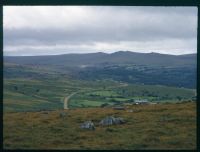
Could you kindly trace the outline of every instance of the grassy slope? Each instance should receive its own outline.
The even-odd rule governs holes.
[[[52,79],[41,79],[36,80],[24,78],[24,79],[17,78],[15,79],[4,79],[4,110],[7,111],[30,111],[41,110],[48,109],[46,110],[55,109],[62,109],[63,107],[63,99],[67,96],[74,92],[82,90],[85,91],[93,89],[93,88],[98,89],[103,89],[103,87],[107,85],[111,85],[114,86],[119,84],[117,83],[105,81],[97,82],[91,82],[75,80],[63,77],[64,78],[59,78],[54,80]]]
[[[4,120],[3,137],[3,144],[5,149],[196,149],[196,103],[188,102],[190,103],[170,104],[144,105],[131,106],[129,109],[134,109],[132,113],[125,111],[117,111],[112,109],[102,108],[80,109],[70,110],[66,111],[68,115],[64,118],[60,118],[59,113],[64,110],[51,111],[48,115],[43,112],[32,112],[4,113],[3,120]],[[109,115],[111,115],[123,117],[127,122],[126,124],[107,127],[102,127],[97,125],[100,120]],[[92,120],[96,126],[96,131],[87,131],[79,128],[80,124],[87,120]]]
[[[184,100],[190,100],[195,95],[194,90],[189,89],[177,88],[161,86],[139,85],[132,85],[124,86],[120,83],[108,81],[87,81],[73,80],[68,78],[50,79],[41,79],[36,80],[24,78],[24,79],[17,78],[15,79],[4,79],[4,111],[29,111],[57,109],[63,109],[63,99],[67,96],[74,92],[80,91],[76,95],[71,98],[69,104],[70,108],[85,107],[99,107],[104,103],[108,103],[111,105],[115,104],[119,102],[125,102],[131,99],[145,98],[151,101],[156,102],[163,102],[167,101],[172,102],[177,101],[177,97],[180,97]]]
[[[180,100],[181,97],[184,100],[190,100],[195,94],[194,90],[190,89],[177,88],[161,86],[149,85],[131,85],[120,87],[121,83],[106,80],[96,81],[88,81],[80,80],[73,78],[69,78],[69,76],[61,73],[54,67],[49,66],[49,67],[32,66],[28,65],[24,66],[7,63],[5,63],[4,74],[4,111],[34,111],[38,110],[63,109],[63,99],[67,96],[74,92],[79,92],[69,100],[71,100],[69,103],[70,108],[87,107],[98,107],[105,103],[109,103],[111,105],[121,102],[128,102],[133,99],[144,98],[154,102],[168,102]],[[63,71],[67,71],[64,68]]]
[[[51,75],[53,78],[53,74],[57,73],[57,75],[66,75],[78,78],[89,80],[108,79],[112,79],[118,81],[122,81],[128,83],[134,83],[143,84],[141,83],[152,85],[161,84],[161,85],[191,88],[196,88],[196,61],[195,54],[191,55],[182,56],[164,55],[152,53],[145,54],[141,53],[123,52],[115,52],[117,53],[109,54],[96,53],[90,54],[70,54],[66,55],[44,56],[22,57],[4,57],[4,74],[6,78],[15,77],[29,77],[38,78],[42,77],[47,78],[47,74]]]
[[[152,85],[131,85],[120,87],[121,83],[108,80],[92,81],[79,80],[74,78],[70,78],[68,74],[66,74],[68,70],[64,68],[61,73],[55,66],[20,65],[8,63],[4,63],[4,106],[4,111],[29,111],[57,109],[63,109],[63,99],[67,96],[74,92],[80,91],[79,93],[72,97],[69,103],[70,108],[85,107],[96,107],[100,106],[104,103],[108,103],[111,105],[121,102],[125,102],[132,99],[145,98],[153,102],[176,101],[181,98],[184,100],[190,100],[195,94],[194,90],[190,89],[177,88],[161,86]]]
[[[74,96],[73,97],[69,103],[70,108],[83,107],[97,107],[103,104],[104,103],[108,103],[111,105],[121,102],[120,103],[130,102],[131,99],[148,99],[149,101],[156,102],[178,102],[182,100],[191,100],[194,95],[195,95],[195,91],[191,89],[178,88],[172,87],[161,86],[149,85],[128,85],[126,86],[109,88],[105,88],[100,90],[91,90],[87,92],[85,92],[79,93]],[[180,98],[181,100],[178,99]]]

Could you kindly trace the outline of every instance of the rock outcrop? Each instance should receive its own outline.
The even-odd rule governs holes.
[[[83,124],[81,124],[80,128],[84,129],[95,130],[95,127],[92,121],[88,121],[84,122]]]
[[[119,117],[120,118],[116,118],[112,116],[109,116],[105,118],[106,119],[101,120],[99,124],[104,126],[109,125],[114,125],[121,124],[125,123],[124,119]]]

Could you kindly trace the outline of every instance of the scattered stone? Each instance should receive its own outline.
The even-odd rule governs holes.
[[[84,122],[83,124],[81,124],[80,128],[84,129],[95,130],[95,129],[94,125],[92,121],[88,121]]]
[[[66,117],[66,113],[65,112],[61,112],[59,115],[61,119],[62,118]]]
[[[105,118],[106,119],[101,120],[99,124],[104,126],[107,125],[114,125],[121,124],[125,123],[124,119],[119,117],[120,118],[116,118],[112,116],[109,116]]]

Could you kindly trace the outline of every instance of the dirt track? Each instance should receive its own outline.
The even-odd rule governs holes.
[[[68,102],[71,97],[77,93],[76,91],[75,93],[73,93],[68,96],[64,98],[64,109],[69,109],[68,106]]]
[[[81,91],[77,91],[79,92],[75,92],[64,98],[64,109],[69,109],[68,104],[68,102],[71,97]],[[113,88],[124,87],[128,86],[128,84],[124,83],[122,84],[121,84],[118,86],[111,87],[113,86],[107,88],[109,88],[109,89]],[[97,90],[99,90],[98,88]],[[93,89],[93,91],[94,91],[94,90]]]

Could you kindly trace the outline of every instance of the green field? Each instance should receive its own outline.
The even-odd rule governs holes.
[[[4,79],[4,93],[3,91],[4,99],[4,110],[7,111],[25,111],[40,110],[61,109],[63,108],[63,99],[73,93],[79,91],[85,91],[97,89],[103,89],[106,84],[111,84],[114,86],[119,84],[115,82],[109,82],[105,81],[100,83],[98,82],[89,82],[76,80],[66,79],[53,80],[51,81],[43,79],[43,80],[21,79],[17,78],[15,79]],[[80,105],[76,106],[80,108]]]
[[[127,103],[132,103],[136,99],[146,99],[150,102],[177,102],[191,100],[195,97],[195,91],[191,89],[178,88],[162,86],[148,85],[141,85],[125,84],[113,81],[86,81],[74,80],[66,78],[55,80],[50,81],[49,79],[45,80],[21,79],[18,78],[14,79],[4,79],[4,111],[27,111],[44,110],[63,109],[63,102],[64,98],[77,91],[77,94],[70,98],[69,105],[70,108],[98,107],[106,103],[110,105],[120,104]]]
[[[145,99],[151,102],[179,102],[193,100],[195,101],[196,97],[196,90],[176,86],[172,87],[161,85],[150,85],[138,84],[127,81],[119,81],[117,76],[122,75],[125,80],[127,74],[133,76],[140,76],[142,79],[142,75],[137,72],[132,73],[125,71],[129,73],[123,73],[123,69],[129,68],[129,71],[131,67],[138,68],[139,71],[144,70],[145,66],[130,64],[111,64],[103,66],[99,65],[87,70],[91,71],[90,76],[85,76],[83,80],[80,77],[85,70],[75,66],[54,64],[44,64],[48,61],[41,60],[41,65],[37,65],[36,63],[26,64],[17,64],[6,62],[4,64],[4,76],[3,97],[4,111],[29,111],[48,110],[63,109],[63,103],[64,99],[74,93],[77,93],[69,99],[68,106],[72,108],[99,107],[104,104],[113,105],[117,105],[127,103],[133,103],[137,99]],[[102,77],[101,79],[97,79],[100,75],[96,76],[94,75],[99,73],[95,70],[99,69],[100,67],[101,71],[110,75],[109,77]],[[154,71],[155,74],[161,72],[162,67],[159,66],[155,68],[159,71]],[[30,62],[24,58],[16,61],[17,62]],[[157,77],[151,81],[156,83]],[[116,69],[118,66],[122,71]],[[162,72],[163,79],[165,79],[164,74]],[[156,66],[151,65],[150,69]],[[178,78],[176,73],[176,80]],[[90,79],[91,75],[93,78]],[[146,78],[143,79],[145,82]]]

